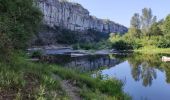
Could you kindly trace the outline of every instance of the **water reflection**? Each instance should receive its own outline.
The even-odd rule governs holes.
[[[156,79],[157,75],[155,70],[157,70],[154,68],[160,69],[162,68],[159,68],[160,62],[159,64],[160,60],[159,62],[159,56],[153,55],[145,55],[135,54],[128,58],[128,61],[131,67],[131,71],[132,77],[133,77],[135,81],[139,81],[142,80],[143,86],[151,86],[152,84],[152,80],[155,79]]]
[[[152,81],[157,78],[157,76],[156,69],[157,69],[163,72],[164,71],[165,71],[167,79],[167,82],[170,82],[169,79],[170,76],[169,73],[170,70],[167,69],[169,69],[167,65],[170,63],[165,63],[161,62],[161,55],[157,54],[158,55],[150,54],[151,55],[145,54],[133,54],[133,55],[127,58],[127,59],[129,63],[131,68],[131,72],[132,76],[135,81],[138,81],[142,80],[143,86],[150,86],[152,85]]]
[[[115,77],[120,80],[125,81],[124,91],[128,93],[132,96],[134,100],[145,100],[147,97],[147,100],[169,100],[170,96],[169,89],[170,91],[170,62],[162,62],[162,56],[170,56],[170,55],[164,54],[132,54],[132,55],[125,57],[123,57],[124,62],[123,62],[118,65],[102,70],[102,75],[107,75],[110,77]],[[119,56],[119,58],[123,58],[121,57]]]
[[[75,69],[81,71],[90,71],[95,70],[101,67],[111,67],[122,62],[122,60],[118,59],[114,58],[116,57],[111,57],[108,55],[89,55],[83,56],[71,57],[71,55],[50,55],[47,57],[46,55],[42,60],[50,63],[54,63],[59,64],[65,67],[72,68],[70,69]]]
[[[170,83],[170,62],[162,62],[162,56],[170,56],[170,55],[162,54],[149,54],[151,55],[145,54],[139,54],[134,53],[136,54],[124,55],[102,55],[91,55],[76,57],[72,57],[69,55],[50,55],[44,59],[42,60],[45,61],[46,61],[50,63],[55,63],[74,69],[82,71],[90,71],[95,70],[101,67],[107,67],[109,68],[121,63],[121,62],[126,61],[128,61],[129,66],[130,64],[131,75],[133,79],[137,82],[142,81],[143,86],[148,87],[146,86],[151,86],[154,79],[155,80],[157,77],[156,69],[164,73],[165,71],[166,78],[166,82],[169,83]]]
[[[102,75],[106,75],[110,77],[115,77],[118,79],[122,80],[123,82],[125,81],[124,91],[128,93],[132,96],[134,100],[146,100],[146,98],[149,100],[169,100],[170,96],[169,89],[170,91],[170,62],[162,62],[162,56],[170,56],[170,55],[164,54],[132,54],[130,55],[125,55],[127,56],[121,55],[92,55],[76,57],[72,57],[69,55],[59,55],[51,56],[47,57],[47,61],[51,63],[56,63],[73,69],[77,69],[81,71],[88,71],[95,70],[101,67],[106,66],[107,68],[103,70],[101,70]]]

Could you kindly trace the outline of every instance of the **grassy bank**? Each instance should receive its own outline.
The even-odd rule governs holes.
[[[39,63],[34,63],[29,61],[27,56],[23,54],[16,55],[12,57],[11,62],[7,62],[1,61],[0,64],[0,99],[4,99],[15,100],[13,99],[22,100],[30,99],[33,100],[59,100],[69,100],[71,99],[68,94],[68,90],[67,92],[62,86],[64,80],[68,80],[70,85],[76,87],[79,92],[78,95],[81,98],[87,100],[95,99],[100,100],[127,100],[131,98],[125,94],[122,90],[123,84],[119,81],[114,79],[102,80],[98,78],[93,78],[89,75],[85,73],[81,73],[70,69],[66,69],[56,65],[52,65]],[[58,77],[60,78],[54,78],[56,77],[54,76]]]
[[[25,99],[34,100],[42,100],[56,98],[56,97],[59,98],[65,99],[63,98],[68,98],[64,91],[62,89],[58,80],[54,80],[51,76],[51,71],[49,67],[48,68],[46,64],[36,63],[32,63],[28,61],[26,56],[16,55],[14,56],[16,57],[13,56],[11,61],[9,62],[0,62],[0,99],[4,99],[13,100],[15,99],[20,100],[27,100]]]
[[[158,48],[154,46],[145,46],[145,47],[134,50],[134,52],[144,53],[151,54],[163,53],[170,54],[170,48]]]

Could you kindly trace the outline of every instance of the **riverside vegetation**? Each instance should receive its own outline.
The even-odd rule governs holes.
[[[16,52],[18,53],[14,54],[10,62],[6,63],[7,62],[1,62],[0,65],[0,80],[1,78],[0,85],[0,93],[1,99],[34,99],[39,100],[54,99],[52,100],[58,99],[62,99],[67,100],[71,99],[67,93],[63,88],[62,85],[64,80],[66,80],[70,82],[66,85],[71,84],[79,89],[75,89],[77,90],[78,96],[79,97],[83,99],[92,100],[90,99],[107,100],[127,100],[131,98],[128,95],[123,93],[122,89],[123,83],[115,79],[100,80],[102,79],[100,78],[92,78],[89,74],[85,73],[81,73],[70,69],[66,69],[57,65],[48,64],[44,63],[34,63],[30,62],[25,58],[29,58],[23,53]],[[61,78],[56,78],[56,77],[60,77]]]
[[[136,52],[149,53],[169,53],[170,51],[170,15],[169,15],[164,19],[157,21],[157,17],[155,16],[153,16],[152,11],[150,8],[146,8],[142,9],[142,15],[139,15],[139,13],[135,13],[132,17],[130,22],[131,24],[129,29],[127,33],[123,34],[117,33],[110,33],[109,39],[106,39],[97,43],[94,44],[92,43],[79,44],[73,45],[73,48],[85,49],[89,50],[90,49],[115,49],[119,51],[122,50],[132,50]]]
[[[130,21],[131,25],[128,32],[124,35],[115,34],[115,33],[110,34],[110,36],[109,40],[110,40],[112,44],[112,48],[116,48],[118,50],[133,50],[137,52],[143,52],[148,53],[152,51],[154,52],[152,53],[168,53],[170,52],[169,47],[170,49],[170,15],[169,15],[164,19],[157,21],[157,17],[155,16],[153,16],[152,11],[150,8],[146,8],[142,9],[142,14],[140,17],[139,13],[135,13]]]
[[[89,100],[93,99],[102,100],[122,100],[131,99],[128,95],[123,92],[122,87],[123,89],[123,84],[121,81],[114,79],[101,80],[99,77],[94,78],[86,73],[82,73],[70,69],[66,69],[61,67],[57,65],[48,64],[40,62],[34,63],[28,60],[30,58],[24,53],[24,49],[28,46],[30,38],[36,33],[41,23],[42,18],[42,14],[38,8],[34,7],[33,0],[0,0],[0,59],[0,99],[7,99],[12,100],[14,99],[19,100],[23,99],[24,100],[28,99],[43,100],[50,99],[48,100],[54,99],[53,100],[57,99],[69,100],[77,94],[78,96],[74,98],[80,98]],[[69,95],[68,91],[64,89],[68,89],[67,85],[75,86],[78,93],[70,93],[73,95]],[[65,88],[64,88],[63,84],[68,81]]]

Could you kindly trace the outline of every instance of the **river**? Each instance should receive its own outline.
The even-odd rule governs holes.
[[[102,55],[88,55],[82,56],[72,57],[68,55],[55,55],[52,62],[55,63],[59,64],[66,67],[77,69],[81,71],[92,71],[97,70],[97,71],[101,68],[99,67],[104,67],[104,69],[100,70],[100,71],[102,75],[106,75],[111,78],[115,78],[121,80],[124,84],[123,90],[133,98],[133,100],[169,100],[170,96],[170,91],[169,93],[170,87],[170,63],[168,62],[163,62],[161,59],[162,56],[170,56],[170,55],[164,54],[140,54],[132,53],[134,54],[126,55],[118,55],[112,54],[106,55],[108,54]]]

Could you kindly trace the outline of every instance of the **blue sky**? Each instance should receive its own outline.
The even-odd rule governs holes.
[[[130,20],[133,15],[135,12],[140,13],[141,13],[141,9],[145,8],[143,7],[152,8],[153,14],[154,15],[156,15],[158,19],[160,19],[165,18],[169,13],[170,15],[170,0],[73,0],[71,1],[77,2],[84,6],[85,8],[89,10],[90,14],[95,16],[99,18],[108,19],[112,20],[116,22],[126,26],[129,27],[130,25]]]

